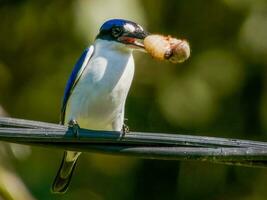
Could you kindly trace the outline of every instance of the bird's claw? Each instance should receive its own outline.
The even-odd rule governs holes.
[[[120,136],[120,140],[122,140],[122,139],[125,135],[125,134],[130,132],[129,126],[128,126],[125,124],[123,124]]]
[[[68,122],[68,127],[72,129],[73,132],[75,137],[79,137],[79,131],[80,127],[77,121],[73,119]]]

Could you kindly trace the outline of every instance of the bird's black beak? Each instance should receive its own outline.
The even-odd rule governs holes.
[[[144,50],[144,39],[150,34],[147,32],[139,29],[133,32],[127,32],[123,34],[123,35],[118,38],[118,41],[130,46],[135,49],[139,49]]]

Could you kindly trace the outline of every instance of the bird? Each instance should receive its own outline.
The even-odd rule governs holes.
[[[133,55],[134,50],[145,52],[143,40],[149,35],[140,25],[132,21],[123,19],[111,19],[104,22],[100,28],[93,44],[84,50],[74,67],[66,85],[61,110],[61,124],[70,126],[77,135],[80,127],[83,128],[97,130],[120,131],[125,134],[127,126],[124,123],[125,104],[128,93],[133,79],[135,67]],[[82,152],[64,151],[63,158],[59,169],[52,186],[52,192],[57,193],[66,193],[79,156]]]

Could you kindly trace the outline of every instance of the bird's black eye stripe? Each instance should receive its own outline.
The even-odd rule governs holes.
[[[121,35],[123,31],[121,27],[113,27],[111,30],[112,36],[116,38],[120,36]]]

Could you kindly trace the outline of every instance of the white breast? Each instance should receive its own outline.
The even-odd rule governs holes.
[[[75,119],[81,127],[90,129],[101,130],[115,130],[120,131],[123,125],[124,113],[124,107],[126,99],[134,74],[134,62],[132,52],[124,47],[114,43],[100,40],[95,43],[95,51],[73,91],[67,103],[65,121],[67,122],[72,119]]]

